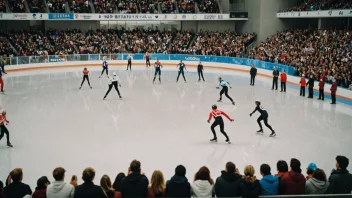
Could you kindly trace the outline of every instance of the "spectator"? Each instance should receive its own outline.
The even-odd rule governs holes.
[[[336,104],[336,95],[337,87],[337,83],[335,79],[332,80],[333,83],[330,89],[331,93],[331,96],[332,100],[331,104]]]
[[[64,182],[65,176],[65,169],[61,167],[59,167],[54,169],[53,174],[55,181],[50,184],[47,188],[47,198],[73,198],[74,196],[74,192],[75,190],[73,186]]]
[[[274,175],[276,176],[280,179],[279,180],[287,173],[288,173],[288,167],[287,162],[283,160],[279,160],[277,163],[277,169],[278,173]]]
[[[29,185],[22,183],[23,177],[23,173],[21,168],[15,168],[10,172],[10,176],[12,180],[12,183],[11,183],[4,188],[4,193],[5,197],[10,198],[22,198],[27,195],[32,195],[32,191]]]
[[[207,197],[212,198],[213,196],[213,190],[214,182],[210,175],[210,171],[207,167],[203,166],[204,167],[201,167],[195,175],[194,181],[191,185],[191,189],[193,197]]]
[[[108,177],[110,176],[104,175],[103,175],[100,181],[100,185],[106,198],[114,198],[115,196],[115,191],[112,187],[110,178]]]
[[[32,198],[44,198],[48,197],[46,195],[47,187],[50,183],[50,182],[46,176],[42,176],[44,177],[39,178],[37,182],[37,186],[32,196]]]
[[[262,164],[260,168],[260,173],[263,177],[259,182],[262,190],[261,193],[263,195],[278,195],[279,193],[279,181],[278,177],[271,175],[271,169],[269,165],[267,164]]]
[[[114,183],[113,182],[113,187],[115,190],[116,191],[115,198],[120,198],[122,197],[121,193],[121,189],[122,181],[125,177],[125,174],[123,173],[119,173],[116,177]]]
[[[148,188],[149,182],[147,177],[143,174],[142,173],[141,168],[141,164],[138,160],[133,160],[130,165],[128,172],[128,175],[122,180],[121,191],[122,197],[146,197],[148,192]]]
[[[72,186],[77,187],[78,186],[77,181],[78,180],[76,175],[73,175],[71,178],[70,183]]]
[[[315,163],[310,163],[307,168],[307,173],[306,180],[307,180],[311,178],[314,171],[317,170],[317,167]]]
[[[351,194],[352,188],[352,176],[347,169],[347,168],[349,164],[349,160],[347,157],[343,156],[337,156],[336,159],[336,169],[333,170],[329,178],[329,186],[327,192],[329,194]]]
[[[327,178],[325,172],[321,169],[317,169],[313,172],[312,177],[311,177],[306,181],[305,188],[305,193],[308,194],[325,194],[329,185],[328,181],[327,183]]]
[[[306,179],[305,178],[301,173],[301,167],[300,169],[301,164],[299,160],[292,158],[290,164],[291,170],[281,178],[279,186],[280,190],[280,194],[285,195],[304,194],[305,190],[305,183]]]
[[[251,198],[258,198],[261,193],[261,187],[259,182],[254,175],[255,174],[255,170],[253,166],[251,165],[247,165],[244,170],[244,175],[242,180],[241,181],[240,185],[240,189],[242,197]]]
[[[175,174],[166,184],[166,197],[191,197],[191,188],[190,184],[185,176],[186,174],[186,168],[182,165],[178,165],[175,170]]]
[[[105,198],[105,196],[100,186],[94,185],[93,181],[95,177],[95,171],[94,169],[89,167],[84,170],[82,176],[84,183],[80,185],[75,188],[74,198]]]
[[[164,177],[161,171],[157,170],[153,172],[149,188],[148,189],[148,197],[150,198],[161,197],[165,197],[165,191],[166,187]]]
[[[4,185],[2,181],[0,181],[0,198],[5,198],[4,193]]]
[[[216,182],[214,188],[216,196],[217,197],[235,197],[240,196],[239,186],[242,178],[239,172],[234,163],[230,162],[227,162],[226,165],[225,171],[221,171],[221,176],[216,179]]]

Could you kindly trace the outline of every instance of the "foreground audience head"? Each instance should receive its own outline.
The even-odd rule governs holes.
[[[236,172],[236,168],[235,164],[231,162],[227,162],[226,165],[226,172],[231,173],[235,173]]]
[[[46,176],[44,176],[40,178],[37,180],[37,188],[40,189],[45,189],[50,183],[50,182]]]
[[[114,182],[113,184],[113,188],[117,191],[121,191],[121,184],[124,177],[125,179],[126,175],[123,173],[119,173],[116,177]]]
[[[317,167],[315,163],[310,163],[307,168],[307,174],[310,175],[315,171],[317,170]]]
[[[321,169],[317,168],[319,169],[317,169],[313,172],[312,177],[320,181],[322,181],[327,182],[327,178],[325,172]]]
[[[279,160],[277,163],[277,171],[280,172],[288,172],[288,167],[287,162],[283,160]]]
[[[76,186],[78,185],[77,182],[78,179],[76,175],[72,175],[70,183],[71,185]]]
[[[244,180],[248,183],[254,183],[256,180],[256,176],[254,176],[255,172],[255,170],[253,166],[251,165],[247,165],[244,169],[244,177],[243,175]]]
[[[210,184],[214,184],[214,182],[210,175],[210,171],[206,166],[202,166],[204,167],[201,167],[195,175],[194,181],[201,180],[205,180],[209,181]]]
[[[153,172],[151,179],[151,187],[153,191],[155,194],[159,194],[164,193],[166,187],[164,177],[162,172],[158,170],[157,170]]]
[[[339,169],[343,169],[343,170],[347,169],[347,168],[349,164],[349,159],[347,157],[343,156],[337,156],[336,159],[336,168]]]
[[[298,159],[292,158],[290,162],[290,166],[292,171],[299,173],[301,173],[301,171],[302,171],[300,167],[301,165],[300,161]]]
[[[262,176],[271,175],[271,169],[269,165],[267,164],[262,164],[260,168],[260,172]]]
[[[13,182],[21,182],[23,178],[23,172],[21,168],[17,168],[13,169],[10,173],[10,176]]]
[[[3,189],[4,186],[2,181],[0,181],[0,189]]]
[[[182,165],[178,165],[175,170],[175,174],[176,176],[185,177],[186,173],[186,168]]]
[[[55,168],[53,172],[53,176],[56,181],[63,181],[65,177],[65,172],[66,172],[64,168],[60,167],[56,168]]]
[[[107,195],[107,192],[113,190],[112,188],[111,181],[108,175],[103,175],[100,181],[100,185],[105,195]]]
[[[92,182],[94,180],[95,176],[95,170],[93,168],[89,167],[85,169],[82,174],[82,178],[84,182]]]
[[[141,165],[140,161],[136,160],[134,160],[130,163],[129,172],[136,173],[140,173],[141,171]]]

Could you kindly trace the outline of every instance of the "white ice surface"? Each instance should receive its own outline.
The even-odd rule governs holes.
[[[150,178],[153,170],[160,169],[168,180],[172,176],[177,165],[182,164],[187,168],[187,176],[191,181],[195,172],[203,165],[208,166],[214,179],[219,175],[227,161],[233,161],[242,172],[245,165],[250,164],[254,165],[260,179],[259,168],[262,163],[268,163],[272,168],[272,172],[276,172],[276,161],[282,159],[289,161],[293,156],[301,160],[303,171],[309,162],[314,162],[329,174],[335,163],[335,155],[345,155],[352,160],[351,148],[352,136],[352,107],[341,104],[332,107],[329,101],[322,102],[299,97],[297,89],[289,86],[286,94],[271,90],[271,79],[258,77],[254,88],[249,85],[248,74],[230,71],[210,70],[205,71],[206,82],[198,83],[195,71],[185,74],[189,83],[183,83],[182,76],[176,85],[176,68],[165,68],[162,72],[162,84],[152,84],[152,72],[141,69],[126,72],[121,68],[110,68],[117,72],[122,81],[121,93],[124,99],[119,100],[115,90],[111,91],[106,101],[102,100],[107,88],[107,78],[99,79],[99,68],[92,68],[92,91],[86,83],[79,91],[81,69],[74,69],[49,69],[11,73],[5,76],[6,95],[0,95],[0,105],[7,110],[10,123],[8,127],[14,148],[7,148],[5,138],[0,141],[0,180],[4,181],[7,175],[13,168],[20,167],[24,170],[24,182],[30,184],[34,190],[37,179],[44,175],[52,179],[52,171],[55,167],[62,166],[67,170],[66,181],[75,173],[79,179],[84,168],[93,167],[97,172],[95,183],[99,183],[100,177],[107,173],[113,180],[119,172],[126,172],[131,160],[136,159],[142,161],[142,170]],[[231,138],[232,145],[225,144],[225,139],[217,128],[219,143],[208,143],[212,136],[207,120],[212,104],[218,104],[219,109],[226,112],[235,120],[234,124],[225,119],[225,130]],[[254,134],[258,127],[256,120],[259,114],[249,117],[249,113],[253,111],[255,98],[260,100],[269,113],[269,122],[277,133],[277,138],[270,138],[268,129],[264,125],[265,135]],[[229,94],[235,99],[236,106],[232,106],[225,96],[222,103],[217,103],[219,90],[215,89],[219,75],[233,84]]]

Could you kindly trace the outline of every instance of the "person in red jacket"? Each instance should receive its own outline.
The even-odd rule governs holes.
[[[281,92],[286,92],[286,88],[287,76],[284,69],[283,71],[282,69],[281,75],[280,73],[281,85]]]
[[[288,173],[284,174],[280,181],[279,188],[280,195],[291,195],[304,194],[305,192],[305,185],[306,179],[302,173],[301,175],[301,167],[300,169],[301,164],[299,160],[294,158],[292,158],[290,164],[291,169]]]
[[[323,79],[324,78],[320,78],[319,87],[319,96],[318,100],[324,100],[324,89],[325,83]]]
[[[304,96],[303,97],[305,96],[305,91],[306,81],[305,76],[306,75],[302,74],[302,77],[300,81],[300,96]]]
[[[51,183],[50,182],[46,176],[44,176],[40,178],[37,181],[37,186],[33,194],[32,193],[32,198],[44,198],[48,197],[46,195],[47,186]]]
[[[336,104],[336,95],[337,87],[337,83],[335,79],[333,79],[333,83],[330,89],[331,91],[331,96],[332,100],[331,104]]]
[[[214,122],[211,126],[211,129],[214,136],[214,138],[209,141],[213,142],[217,142],[217,138],[215,130],[215,127],[218,125],[220,125],[220,131],[226,138],[226,142],[230,144],[231,143],[229,138],[224,130],[224,123],[221,115],[223,115],[227,118],[232,122],[235,120],[233,119],[231,119],[225,112],[218,110],[217,109],[217,105],[213,105],[212,107],[212,111],[210,112],[209,117],[207,121],[209,124],[213,116],[215,120]]]

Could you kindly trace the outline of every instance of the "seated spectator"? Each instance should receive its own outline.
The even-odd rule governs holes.
[[[226,163],[225,171],[221,171],[221,176],[216,179],[216,182],[214,188],[216,197],[235,197],[240,196],[239,186],[241,181],[242,177],[239,173],[239,172],[234,163],[230,162]]]
[[[49,10],[50,13],[64,13],[66,12],[65,8],[66,4],[66,1],[64,0],[48,0],[47,3]]]
[[[105,196],[105,198],[114,198],[115,196],[115,191],[112,187],[111,181],[109,177],[110,176],[104,175],[103,175],[100,181],[100,185],[102,189]]]
[[[186,174],[186,168],[182,165],[178,165],[175,170],[175,174],[166,184],[166,197],[191,197],[191,188],[190,184],[185,176]]]
[[[310,163],[307,168],[307,173],[306,180],[307,180],[311,178],[313,173],[317,168],[316,164],[314,163]]]
[[[26,12],[25,3],[24,5],[24,0],[10,0],[8,1],[9,5],[9,9],[10,8],[12,13],[24,13]]]
[[[329,185],[328,181],[327,183],[327,178],[325,172],[321,169],[316,169],[313,173],[311,177],[306,181],[305,188],[305,193],[308,194],[325,194]]]
[[[150,198],[161,197],[165,197],[165,191],[166,187],[164,177],[161,171],[157,170],[153,172],[151,180],[150,185],[148,188],[148,196],[146,197]]]
[[[105,195],[100,187],[96,185],[94,185],[93,181],[95,177],[95,171],[93,168],[89,167],[84,170],[82,174],[82,178],[84,182],[84,183],[80,185],[75,188],[74,197],[75,198],[105,198]]]
[[[78,186],[77,181],[77,176],[75,175],[74,174],[71,178],[70,183],[72,186],[77,187]]]
[[[47,190],[47,194],[46,192],[47,198],[73,198],[74,196],[74,192],[75,190],[73,186],[64,182],[65,176],[65,169],[61,167],[60,167],[53,169],[53,176],[55,180],[55,181],[48,185]]]
[[[113,187],[115,190],[116,191],[115,198],[120,198],[122,197],[121,192],[121,190],[122,180],[126,177],[124,173],[119,173],[116,177],[114,183],[113,182]]]
[[[271,169],[269,165],[267,164],[262,164],[260,168],[260,173],[263,177],[259,182],[261,186],[262,191],[261,192],[262,195],[278,195],[279,193],[279,181],[278,177],[271,175]]]
[[[42,176],[44,177],[39,178],[37,182],[37,186],[32,196],[32,198],[44,198],[48,197],[46,195],[47,187],[50,183],[50,182],[46,176]]]
[[[5,13],[6,11],[6,6],[4,0],[0,0],[0,13]]]
[[[212,198],[213,196],[213,190],[214,182],[210,175],[210,171],[207,167],[203,166],[204,167],[201,167],[195,175],[194,181],[191,185],[191,190],[193,197],[202,197],[206,198],[207,197]]]
[[[328,0],[299,0],[297,4],[286,10],[286,11],[290,12],[291,11],[309,11],[326,10],[345,9],[351,9],[352,7],[352,2],[349,0],[332,0],[326,1]]]
[[[254,175],[255,174],[255,170],[253,166],[251,165],[247,165],[244,170],[244,175],[242,181],[241,179],[240,187],[241,195],[242,197],[255,198],[259,197],[259,196],[261,193],[261,187],[259,182]]]
[[[46,13],[46,8],[44,4],[43,5],[43,1],[39,0],[27,0],[28,5],[30,9],[31,13]]]
[[[279,186],[280,190],[279,189],[280,194],[285,195],[304,194],[305,190],[305,184],[306,178],[301,174],[301,170],[302,171],[300,167],[301,165],[300,161],[294,158],[292,158],[290,164],[291,170],[281,178]]]
[[[69,0],[68,3],[69,3],[70,11],[76,13],[91,13],[92,11],[90,6],[88,0]]]
[[[143,174],[142,174],[140,161],[136,160],[133,160],[130,165],[129,169],[128,170],[128,175],[122,180],[121,191],[122,197],[146,197],[148,192],[148,188],[149,182],[147,177]]]
[[[21,168],[16,168],[10,172],[10,176],[12,181],[12,183],[8,184],[4,189],[4,193],[5,197],[10,198],[22,198],[27,195],[32,195],[32,191],[29,185],[22,183],[23,177],[23,173]]]
[[[194,0],[177,0],[178,7],[179,11],[179,13],[195,13],[195,5]]]
[[[200,0],[199,4],[198,2],[199,12],[202,13],[220,13],[218,2],[214,0]]]
[[[329,186],[327,192],[327,194],[351,194],[352,188],[352,176],[347,169],[347,168],[349,164],[349,160],[347,157],[343,156],[337,156],[336,159],[336,170],[333,170],[329,178]]]
[[[4,185],[2,181],[0,181],[0,198],[5,198],[4,193]]]
[[[277,163],[277,169],[278,173],[274,175],[276,176],[280,179],[279,180],[287,173],[288,173],[288,167],[287,162],[283,160],[279,160]]]
[[[114,1],[108,0],[95,0],[93,4],[95,9],[95,13],[114,13],[114,7],[116,7],[116,5]]]

